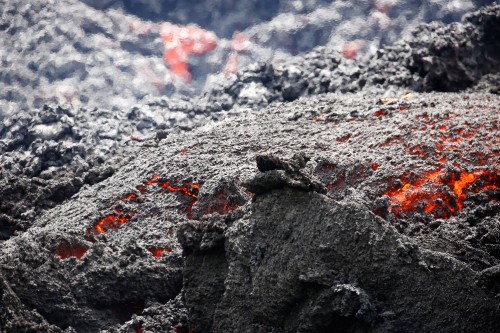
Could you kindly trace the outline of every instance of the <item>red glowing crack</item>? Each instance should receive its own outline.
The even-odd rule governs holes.
[[[128,193],[122,197],[118,198],[115,202],[126,201],[131,202],[135,205],[140,204],[139,196],[145,195],[147,188],[154,185],[167,190],[173,193],[178,193],[189,199],[184,210],[188,219],[193,219],[192,208],[198,201],[198,195],[201,185],[190,181],[184,182],[181,186],[176,185],[169,181],[160,179],[160,175],[155,175],[140,186],[136,187],[140,194],[132,193]],[[130,221],[138,212],[132,210],[125,212],[121,205],[114,207],[114,213],[104,216],[95,224],[85,230],[85,239],[92,242],[97,240],[93,237],[101,234],[105,235],[111,230],[119,227]],[[240,203],[234,201],[224,192],[218,192],[208,203],[204,209],[203,214],[208,214],[216,212],[222,214],[226,214],[240,206]],[[71,244],[63,241],[56,251],[61,259],[73,256],[80,259],[89,248],[78,244]],[[159,258],[163,252],[171,252],[172,249],[165,247],[150,247],[149,250],[155,257]],[[173,237],[173,231],[170,229],[167,234],[169,237]]]
[[[446,174],[442,168],[437,170],[429,171],[419,178],[415,180],[411,180],[407,179],[407,175],[402,175],[401,180],[403,186],[396,188],[391,187],[385,193],[391,200],[392,205],[388,209],[398,217],[402,211],[416,211],[420,209],[425,213],[429,213],[437,217],[449,218],[463,209],[463,201],[467,199],[466,190],[471,190],[475,192],[498,189],[499,184],[499,180],[495,173],[482,170],[471,172],[461,169],[459,173],[452,173]]]
[[[217,193],[210,202],[210,204],[206,207],[204,211],[204,215],[215,213],[218,213],[222,215],[230,212],[239,207],[241,207],[239,203],[232,201],[228,194],[222,191]]]
[[[142,194],[145,194],[146,188],[152,185],[157,185],[170,191],[171,192],[179,192],[195,200],[190,200],[190,201],[186,209],[189,218],[191,213],[192,207],[198,200],[198,196],[197,195],[201,185],[191,182],[186,182],[181,186],[172,185],[167,181],[159,181],[159,175],[155,175],[142,185],[137,186],[138,191]],[[105,234],[110,230],[114,229],[128,222],[137,213],[131,210],[129,214],[125,214],[120,207],[115,207],[115,213],[107,215],[99,220],[95,225],[87,229],[84,233],[88,239],[91,235]],[[116,200],[119,201],[126,201],[138,199],[138,195],[134,193],[130,193]]]
[[[59,244],[59,245],[56,250],[57,255],[58,255],[61,260],[71,257],[76,257],[77,259],[81,259],[88,249],[88,247],[78,243],[73,243],[73,244],[65,240]]]
[[[128,222],[136,213],[135,211],[132,211],[128,214],[124,214],[122,210],[118,208],[115,208],[115,214],[111,214],[104,217],[99,220],[97,224],[90,228],[86,229],[86,236],[101,234],[106,234],[108,230],[113,229]]]
[[[159,258],[160,258],[163,252],[169,253],[173,250],[167,247],[157,247],[153,246],[149,248],[149,251],[154,257]]]

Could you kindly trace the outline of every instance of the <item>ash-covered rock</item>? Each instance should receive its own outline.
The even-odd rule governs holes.
[[[184,306],[180,295],[164,304],[157,303],[147,306],[140,315],[134,315],[133,318],[122,325],[119,325],[114,328],[107,329],[102,331],[108,333],[128,333],[132,331],[154,332],[177,333],[185,333],[189,332],[188,323],[188,315],[187,310]]]
[[[119,164],[119,158],[112,158],[113,151],[117,149],[120,138],[116,135],[106,142],[96,134],[91,122],[86,122],[88,116],[82,116],[86,111],[82,109],[79,116],[70,108],[46,106],[33,115],[17,114],[2,122],[0,134],[1,194],[3,199],[0,206],[2,225],[0,229],[1,239],[6,239],[15,232],[26,230],[39,213],[44,209],[51,208],[69,198],[86,184],[93,185],[112,175]],[[90,148],[91,140],[95,146]],[[100,118],[101,123],[106,120]]]
[[[61,329],[54,325],[50,325],[45,319],[45,318],[36,311],[30,309],[24,305],[13,291],[9,283],[7,283],[4,277],[0,275],[0,325],[2,331],[11,332],[47,332],[56,333],[63,332]],[[64,330],[64,332],[70,333],[75,332],[72,329]]]
[[[193,110],[188,103],[181,100],[168,102],[160,100],[142,106],[138,105],[121,112],[102,109],[66,106],[53,106],[45,105],[40,109],[27,113],[18,113],[5,118],[0,125],[0,195],[4,199],[0,200],[0,240],[6,239],[15,233],[26,230],[42,210],[53,207],[74,195],[82,186],[95,184],[109,177],[120,167],[127,163],[142,146],[171,135],[176,135],[181,131],[187,131],[223,116],[222,113],[211,115],[206,112]]]
[[[27,232],[4,241],[0,250],[0,269],[12,293],[26,309],[36,311],[48,324],[81,332],[113,331],[126,332],[141,326],[169,330],[168,325],[205,332],[264,328],[277,332],[313,332],[338,324],[346,330],[411,331],[444,331],[479,322],[481,331],[496,332],[499,318],[496,309],[497,274],[494,267],[500,264],[500,256],[496,242],[500,206],[498,202],[498,150],[495,145],[498,96],[491,94],[416,94],[386,99],[374,96],[328,94],[235,115],[220,122],[148,142],[111,176],[94,185],[83,187],[67,201],[41,213]],[[262,175],[279,171],[292,182],[252,195],[243,186]],[[4,322],[15,328],[22,319],[5,314]],[[324,195],[309,186],[314,181],[328,190]],[[23,315],[36,325],[39,319]],[[482,320],[463,321],[481,315]]]
[[[53,1],[45,2],[30,1],[5,5],[0,28],[6,46],[16,37],[12,54],[3,58],[2,83],[8,83],[2,101],[0,136],[0,234],[5,239],[0,250],[0,331],[96,332],[167,331],[175,332],[264,331],[270,332],[365,331],[498,331],[500,184],[498,168],[498,96],[493,95],[499,53],[497,40],[489,37],[497,31],[499,6],[494,4],[468,16],[461,23],[445,26],[436,22],[418,28],[412,37],[355,62],[355,49],[336,50],[332,45],[277,64],[257,64],[215,87],[199,98],[151,99],[146,104],[130,107],[160,83],[146,70],[148,86],[128,57],[153,58],[146,68],[165,67],[155,50],[160,44],[157,27],[115,11],[99,12],[71,0],[66,8]],[[323,9],[306,9],[316,21],[303,24],[298,34],[305,37],[319,25]],[[405,90],[461,90],[469,87],[480,94],[416,94]],[[61,81],[83,83],[79,102],[72,89],[52,90]],[[73,107],[43,106],[54,90]],[[282,17],[263,24],[261,31],[282,31]],[[231,47],[221,41],[222,48],[209,62],[216,64]],[[323,40],[290,45],[306,50]],[[113,86],[124,99],[109,98],[108,86]],[[332,2],[352,12],[354,3]],[[249,59],[266,48],[248,48]],[[192,69],[195,77],[213,69]],[[91,58],[82,66],[80,52]],[[36,58],[55,51],[55,58]],[[19,113],[20,105],[28,106],[26,113]],[[41,35],[35,44],[28,37]]]
[[[287,332],[315,332],[337,330],[344,332],[451,331],[457,330],[474,331],[480,324],[482,331],[494,332],[499,326],[496,301],[487,298],[486,294],[475,282],[476,274],[467,267],[443,253],[423,250],[406,238],[401,238],[391,225],[374,216],[355,199],[347,198],[344,202],[336,203],[321,194],[284,189],[256,197],[249,213],[235,223],[226,231],[225,251],[218,254],[187,254],[183,291],[194,332],[254,332],[258,331]],[[219,284],[212,284],[199,276],[218,277]],[[462,316],[471,319],[468,324],[460,320]],[[209,301],[205,297],[206,293],[211,295]]]

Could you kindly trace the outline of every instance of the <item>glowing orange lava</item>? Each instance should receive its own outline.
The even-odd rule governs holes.
[[[337,137],[336,140],[338,142],[346,142],[350,140],[350,135],[346,135],[342,137]]]
[[[352,59],[355,58],[359,51],[363,48],[364,44],[364,42],[360,40],[355,40],[357,41],[348,42],[343,45],[342,48],[341,52],[344,57],[348,59]]]
[[[136,187],[138,191],[142,194],[144,194],[146,188],[151,185],[154,184],[159,177],[159,175],[155,175],[145,183]]]
[[[137,212],[131,211],[129,215],[125,215],[119,208],[115,208],[115,214],[111,214],[104,217],[99,220],[97,224],[90,228],[86,230],[86,235],[89,236],[93,234],[96,235],[100,233],[105,235],[109,229],[110,230],[124,224],[130,220],[132,216],[134,216]]]
[[[197,199],[197,195],[199,188],[200,190],[200,186],[201,185],[190,182],[186,182],[183,187],[180,187],[172,185],[165,181],[165,182],[158,181],[156,184],[172,192],[180,192],[195,199]]]
[[[130,194],[127,194],[123,197],[117,200],[117,201],[121,201],[134,200],[138,198],[137,194],[132,193],[128,193]]]
[[[194,145],[193,145],[183,150],[182,149],[181,155],[183,156],[187,155],[187,153],[193,149],[198,145],[196,144]]]
[[[411,153],[415,155],[426,156],[428,155],[427,151],[420,145],[415,145],[417,146],[407,146],[407,148]]]
[[[160,34],[165,48],[164,59],[167,66],[173,73],[188,82],[191,81],[191,74],[188,67],[188,59],[190,55],[201,55],[214,49],[217,45],[217,38],[215,33],[205,30],[195,25],[180,26],[168,23],[162,25]]]
[[[475,192],[498,188],[499,177],[490,172],[482,170],[473,172],[469,172],[462,170],[458,173],[454,172],[448,173],[441,169],[426,172],[422,177],[412,181],[408,180],[405,174],[401,179],[403,186],[396,188],[390,188],[384,193],[391,199],[392,205],[389,209],[397,216],[403,211],[421,211],[432,214],[436,217],[442,217],[446,219],[463,209],[463,201],[467,199],[466,190],[473,189]],[[479,187],[472,187],[481,180],[482,181]]]
[[[146,188],[152,185],[157,185],[172,192],[179,192],[194,199],[189,202],[186,211],[188,214],[188,218],[191,218],[191,214],[192,206],[198,201],[198,192],[201,186],[201,185],[191,182],[185,182],[182,187],[172,185],[166,181],[159,181],[159,175],[155,175],[142,185],[137,186],[138,191],[142,194],[145,194]],[[115,213],[107,215],[99,220],[95,225],[87,229],[85,232],[87,239],[92,240],[92,235],[105,234],[110,230],[124,224],[130,220],[137,212],[131,210],[129,214],[124,214],[122,210],[118,207],[115,207]],[[137,200],[138,194],[130,193],[119,199],[117,201]]]

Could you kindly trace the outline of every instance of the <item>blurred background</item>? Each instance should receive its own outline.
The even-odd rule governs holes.
[[[223,0],[1,0],[0,39],[0,117],[28,108],[39,108],[48,103],[106,108],[111,110],[126,109],[142,100],[159,96],[188,97],[201,94],[228,80],[241,70],[258,61],[278,65],[303,55],[320,46],[339,52],[347,59],[358,61],[375,53],[382,46],[396,42],[405,36],[420,23],[435,21],[448,23],[459,20],[462,15],[493,1],[477,0],[353,0],[349,1],[307,0],[274,1],[262,0],[233,1]]]

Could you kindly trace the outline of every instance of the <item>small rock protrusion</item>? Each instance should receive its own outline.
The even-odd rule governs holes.
[[[312,191],[324,194],[327,193],[327,188],[311,174],[305,172],[304,170],[309,158],[302,154],[296,154],[291,160],[287,160],[271,155],[257,155],[256,160],[258,169],[260,172],[252,179],[243,184],[250,192],[260,194],[268,192],[274,189],[280,189],[287,187],[304,191]]]

